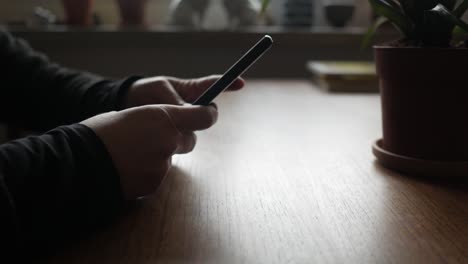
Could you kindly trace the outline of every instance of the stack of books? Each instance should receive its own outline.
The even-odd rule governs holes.
[[[307,69],[312,75],[313,81],[320,87],[328,91],[335,92],[378,92],[379,90],[378,79],[376,73],[374,62],[346,61],[348,62],[335,61],[309,61],[307,64]]]

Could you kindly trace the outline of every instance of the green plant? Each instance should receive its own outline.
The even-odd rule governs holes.
[[[468,0],[464,0],[460,1],[456,0],[368,0],[375,13],[380,16],[369,29],[363,41],[363,47],[368,47],[374,34],[379,27],[387,22],[391,22],[404,36],[401,42],[406,45],[424,47],[446,47],[450,46],[454,34],[459,35],[468,31],[468,25],[460,19],[468,9]],[[262,0],[262,4],[261,13],[265,12],[270,0]]]
[[[263,14],[268,6],[270,1],[271,0],[264,0],[262,1],[261,10],[261,14]]]
[[[363,42],[363,46],[367,46],[378,27],[388,21],[392,23],[405,37],[400,41],[403,45],[422,47],[446,47],[450,46],[455,32],[463,31],[468,32],[468,25],[461,18],[468,8],[468,0],[464,0],[460,2],[456,0],[369,0],[370,4],[377,15],[381,16],[369,30]]]

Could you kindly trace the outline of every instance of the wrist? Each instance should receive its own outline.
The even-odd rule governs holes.
[[[135,83],[139,80],[145,77],[141,76],[131,76],[121,81],[122,82],[118,85],[119,89],[116,97],[116,101],[115,110],[122,110],[128,108],[129,104],[129,99],[128,99],[130,92],[130,91]]]

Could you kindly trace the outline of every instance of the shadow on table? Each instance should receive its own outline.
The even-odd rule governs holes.
[[[103,230],[67,248],[47,263],[147,263],[151,262],[173,263],[200,262],[212,259],[219,259],[220,256],[230,253],[217,246],[217,236],[211,232],[210,225],[203,213],[203,199],[201,195],[203,186],[199,183],[185,171],[177,167],[174,167],[154,195],[128,205],[127,213],[114,224]],[[203,247],[199,245],[205,243]]]
[[[379,171],[384,175],[393,177],[395,179],[400,179],[406,181],[415,183],[428,184],[448,189],[464,191],[468,191],[468,174],[465,178],[455,177],[457,178],[451,177],[426,177],[419,175],[411,175],[403,173],[398,172],[387,168],[383,166],[376,160],[374,160],[373,165],[375,170]]]

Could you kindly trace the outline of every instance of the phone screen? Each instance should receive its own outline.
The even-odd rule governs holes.
[[[216,97],[226,89],[239,77],[252,65],[271,47],[273,43],[273,39],[268,35],[266,35],[259,41],[245,54],[232,66],[224,73],[222,77],[207,89],[198,99],[193,102],[193,105],[207,105],[211,103]]]

